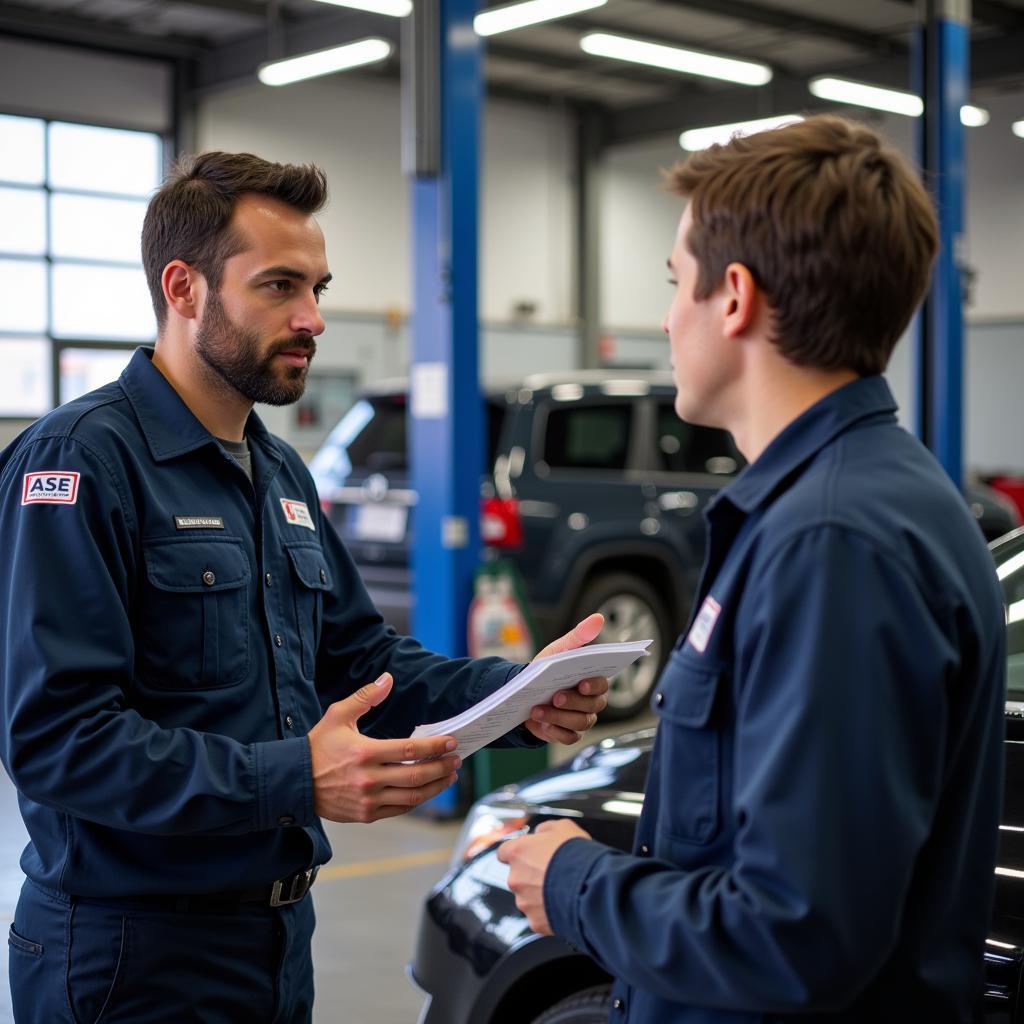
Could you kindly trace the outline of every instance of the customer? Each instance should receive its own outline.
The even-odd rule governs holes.
[[[895,403],[881,374],[925,291],[938,241],[929,198],[912,171],[867,128],[835,117],[818,117],[697,153],[670,174],[672,189],[688,199],[669,263],[675,293],[666,319],[680,418],[730,430],[750,465],[708,510],[708,557],[692,620],[656,688],[654,707],[661,719],[632,855],[606,848],[568,821],[552,822],[500,848],[518,904],[537,932],[557,934],[596,959],[616,980],[611,1020],[640,1024],[973,1021],[981,992],[982,954],[991,903],[1001,785],[1005,653],[1003,610],[991,560],[959,493],[924,446],[897,425]]]

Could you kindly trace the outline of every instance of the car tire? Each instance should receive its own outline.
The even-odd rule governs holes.
[[[611,1007],[611,985],[601,985],[581,991],[560,1001],[533,1020],[532,1024],[607,1024]]]
[[[671,625],[665,603],[646,580],[632,574],[615,572],[593,577],[583,588],[575,605],[571,626],[593,612],[601,612],[605,617],[605,625],[596,642],[618,642],[652,639],[648,657],[643,658],[612,679],[608,705],[601,715],[603,721],[618,721],[631,718],[645,708],[671,648]]]

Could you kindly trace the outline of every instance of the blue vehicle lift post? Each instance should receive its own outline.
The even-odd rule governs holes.
[[[427,647],[451,657],[466,655],[468,610],[480,554],[480,484],[484,467],[486,422],[480,393],[478,361],[478,186],[482,89],[480,40],[473,28],[476,0],[419,0],[403,26],[403,164],[412,184],[414,304],[409,393],[411,470],[418,501],[415,510],[412,564],[414,583],[413,634]],[[472,759],[477,793],[546,766],[546,751],[482,751]],[[432,811],[442,816],[456,813],[457,794],[451,789],[431,802]]]
[[[940,247],[929,293],[918,319],[916,373],[917,392],[916,427],[918,435],[936,455],[958,488],[963,484],[963,283],[965,151],[960,109],[968,100],[969,86],[970,0],[928,0],[926,21],[919,33],[914,53],[915,88],[924,98],[924,115],[920,122],[917,142],[920,162],[937,208],[940,232]]]

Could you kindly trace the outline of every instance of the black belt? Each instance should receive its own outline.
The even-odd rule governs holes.
[[[111,900],[119,904],[153,907],[181,912],[213,912],[234,910],[246,905],[260,905],[274,907],[291,905],[299,902],[305,897],[316,878],[319,867],[303,870],[265,886],[234,892],[209,893],[189,895],[145,895]]]

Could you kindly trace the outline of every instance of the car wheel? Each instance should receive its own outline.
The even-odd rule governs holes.
[[[604,721],[616,721],[630,718],[645,708],[666,659],[670,644],[669,618],[664,604],[649,583],[640,577],[625,573],[612,573],[592,579],[584,588],[576,605],[573,624],[592,612],[599,612],[605,616],[605,624],[596,642],[605,643],[652,639],[647,656],[639,660],[611,680],[607,707],[601,716]]]
[[[611,985],[603,985],[587,989],[566,998],[551,1007],[534,1020],[531,1024],[607,1024],[611,1007]]]

